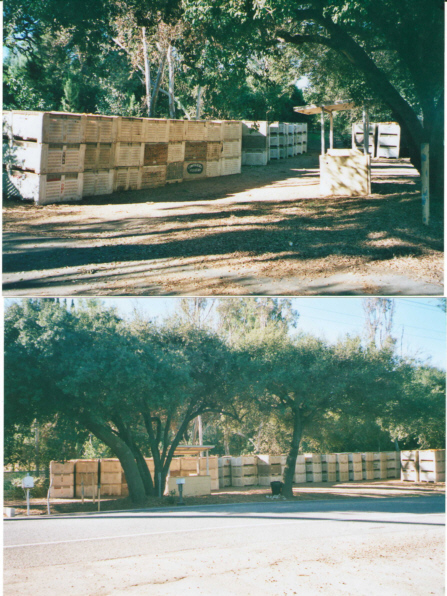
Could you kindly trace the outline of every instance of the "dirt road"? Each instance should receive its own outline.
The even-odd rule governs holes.
[[[271,164],[266,168],[245,167],[240,175],[194,181],[160,188],[86,199],[80,204],[65,204],[37,207],[7,200],[3,211],[4,275],[4,295],[257,295],[309,295],[352,294],[441,295],[443,291],[443,233],[441,223],[423,227],[421,220],[419,176],[406,159],[373,162],[372,196],[357,198],[321,198],[319,192],[318,155],[304,155]]]

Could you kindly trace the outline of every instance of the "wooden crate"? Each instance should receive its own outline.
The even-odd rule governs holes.
[[[85,118],[85,136],[84,143],[114,143],[116,140],[117,132],[117,128],[119,117],[115,116],[107,116],[87,114]]]
[[[203,121],[189,121],[185,121],[185,141],[207,141],[207,122]]]
[[[144,121],[143,118],[122,117],[118,117],[116,127],[116,141],[120,143],[140,143],[144,142],[143,125]]]
[[[235,157],[231,158],[224,158],[221,160],[222,164],[222,169],[221,176],[236,174],[241,172],[241,157]]]
[[[212,141],[207,143],[207,147],[206,160],[209,161],[216,161],[221,160],[223,147],[221,142]]]
[[[83,187],[83,173],[47,174],[37,174],[33,172],[12,169],[8,173],[8,196],[14,196],[26,200],[33,200],[36,204],[40,205],[81,200]]]
[[[370,452],[365,452],[367,453],[362,453],[362,471],[364,480],[374,480],[374,453]]]
[[[363,123],[353,123],[352,128],[352,148],[356,148],[363,152],[364,148],[364,128]],[[373,157],[375,157],[375,145],[376,125],[372,123],[369,126],[368,153]]]
[[[371,157],[362,153],[355,149],[331,149],[324,155],[320,155],[320,193],[324,196],[364,196],[371,194],[371,167],[370,163]]]
[[[169,121],[165,119],[144,118],[143,121],[143,127],[142,142],[149,143],[165,143],[169,142]]]
[[[181,120],[177,120],[169,119],[168,122],[168,137],[169,143],[173,142],[178,143],[176,142],[181,142],[185,140],[185,121]]]
[[[167,163],[166,176],[166,183],[181,182],[183,179],[183,161],[178,162]]]
[[[203,141],[186,141],[185,146],[185,156],[184,161],[192,162],[193,161],[205,161],[207,158],[207,142]]]
[[[363,481],[362,453],[353,453],[349,455],[349,480],[356,481]]]
[[[166,165],[168,160],[168,143],[144,143],[143,167],[144,166]]]
[[[115,174],[114,169],[107,169],[103,170],[99,170],[85,171],[83,175],[83,190],[82,197],[112,194],[114,189],[114,176]]]
[[[178,162],[183,162],[185,159],[185,142],[169,142],[167,156],[167,163]]]
[[[223,141],[222,154],[222,158],[236,158],[241,157],[241,140],[233,140],[231,141]]]
[[[85,148],[85,144],[65,144],[53,143],[49,144],[30,141],[13,140],[9,145],[7,154],[5,156],[9,164],[13,167],[34,172],[40,174],[72,172],[82,172],[84,168]]]
[[[115,152],[115,167],[135,167],[143,165],[144,153],[145,144],[141,143],[117,142]]]
[[[166,172],[167,168],[166,165],[159,165],[155,166],[144,166],[140,168],[140,177],[139,188],[143,189],[161,186],[164,186],[166,182]]]
[[[398,158],[400,150],[400,126],[396,123],[378,123],[377,128],[377,158]]]
[[[217,142],[222,141],[223,130],[222,129],[222,121],[208,121],[206,126],[207,130],[207,134],[206,139],[209,142]]]
[[[383,452],[374,453],[374,479],[387,479],[387,454]]]
[[[209,177],[216,177],[221,176],[221,172],[222,164],[221,160],[217,160],[219,161],[207,161],[206,166],[206,176]]]
[[[256,150],[246,151],[242,150],[241,165],[256,166],[264,166],[268,164],[269,160],[269,154],[268,150],[262,150],[254,151]]]
[[[207,161],[185,161],[183,164],[183,180],[189,180],[198,179],[206,177],[207,173]],[[213,161],[209,163],[214,163]]]
[[[4,114],[3,119],[3,128],[7,135],[19,139],[33,141],[40,143],[57,143],[80,144],[84,142],[85,136],[85,125],[86,121],[85,116],[78,114],[73,114],[58,112],[11,111]]]
[[[275,159],[279,159],[279,147],[270,146],[269,154],[269,158],[270,160]]]
[[[115,163],[115,154],[116,144],[112,143],[89,143],[85,145],[84,170],[93,170],[114,168]]]
[[[140,167],[125,167],[123,168],[118,168],[114,170],[114,192],[119,191],[136,190],[139,188],[140,180]]]
[[[222,141],[240,140],[242,136],[242,121],[232,121],[222,121]]]

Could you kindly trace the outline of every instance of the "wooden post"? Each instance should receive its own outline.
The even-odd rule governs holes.
[[[330,149],[333,149],[333,112],[331,111],[329,112],[330,118]]]
[[[324,155],[325,155],[325,148],[324,129],[324,110],[325,109],[321,108],[321,154]]]
[[[430,210],[429,183],[429,144],[424,142],[421,146],[421,166],[422,204],[422,220],[424,225],[429,225]]]

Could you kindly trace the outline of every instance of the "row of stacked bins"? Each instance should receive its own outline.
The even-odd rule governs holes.
[[[259,121],[243,121],[242,126],[242,165],[262,166],[267,164],[270,160],[287,158],[302,154],[307,152],[307,124],[303,123],[290,123]]]
[[[400,478],[400,456],[399,452],[361,453],[307,454],[298,455],[295,466],[294,475],[295,484],[330,482],[343,482],[395,478]],[[231,486],[235,487],[256,486],[268,486],[273,481],[282,481],[287,459],[286,455],[257,455],[255,456],[225,457],[219,458],[219,484],[220,488]]]
[[[80,498],[83,493],[85,498],[98,497],[98,471],[102,496],[128,496],[128,488],[126,479],[119,460],[115,458],[96,460],[72,460],[64,462],[51,461],[50,466],[50,477],[52,482],[50,494],[51,498]],[[208,478],[207,485],[211,490],[217,490],[219,487],[218,456],[208,456],[208,463],[206,457],[180,457],[171,459],[170,474],[171,478],[190,476],[204,477]],[[154,472],[153,458],[145,458],[149,470],[153,478]]]
[[[405,481],[422,482],[445,482],[445,450],[420,450],[417,451],[316,454],[304,454],[297,457],[294,473],[294,484],[334,482],[354,482],[397,478]],[[286,455],[251,455],[236,457],[227,456],[221,457],[209,456],[208,460],[204,457],[182,457],[173,459],[170,468],[170,477],[174,486],[176,477],[196,476],[209,478],[211,491],[228,487],[267,486],[273,481],[282,480],[287,460]],[[50,477],[52,481],[51,498],[80,498],[83,489],[85,497],[97,496],[98,470],[100,474],[101,494],[105,496],[128,496],[128,489],[124,473],[118,459],[101,459],[98,466],[98,460],[75,460],[64,462],[50,462]],[[152,475],[154,471],[153,460],[147,457],[146,462]]]
[[[43,204],[80,200],[84,197],[108,194],[113,192],[151,188],[185,180],[240,173],[242,125],[240,121],[195,121],[140,118],[47,112],[32,112],[14,111],[3,114],[4,187],[7,196],[16,196]]]
[[[369,123],[368,151],[371,157],[384,158],[398,158],[400,151],[400,142],[401,130],[399,124],[392,122],[387,122],[383,123]],[[352,147],[363,151],[364,141],[364,127],[363,123],[357,123],[352,125]]]

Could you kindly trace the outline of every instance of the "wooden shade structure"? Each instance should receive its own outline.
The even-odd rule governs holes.
[[[351,110],[355,108],[356,106],[354,102],[342,102],[338,103],[320,105],[300,106],[292,108],[295,112],[308,115],[321,114],[321,154],[325,155],[324,126],[324,112],[328,113],[330,118],[330,149],[333,149],[333,113],[337,111]],[[366,110],[364,110],[363,118],[364,120],[364,125],[365,153],[366,154],[368,150],[368,132],[369,128],[368,126]]]

